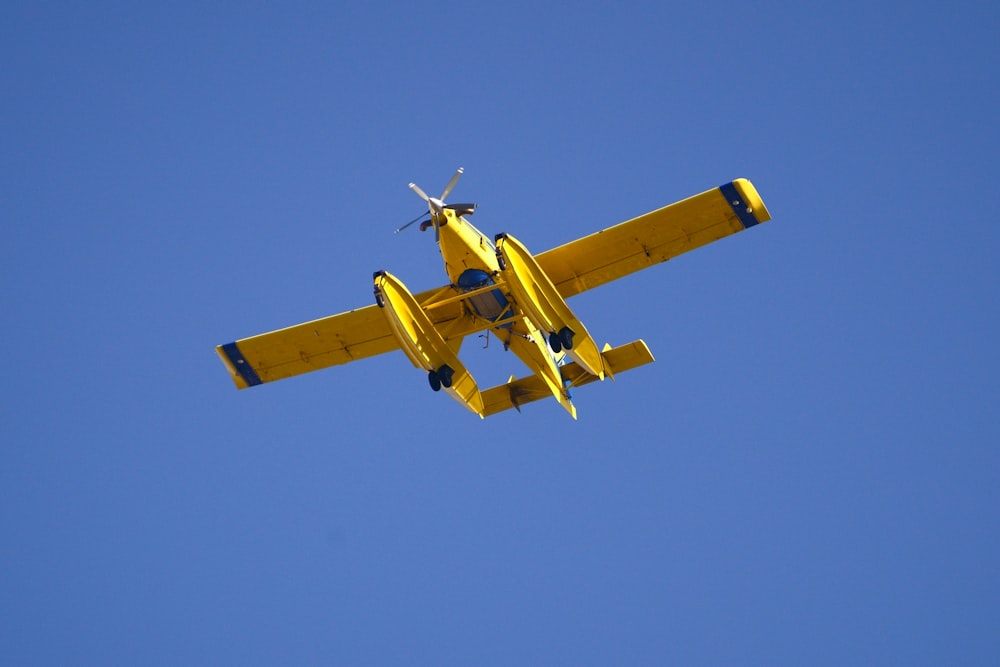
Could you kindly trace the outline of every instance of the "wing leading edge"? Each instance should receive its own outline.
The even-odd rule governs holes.
[[[564,298],[607,283],[771,219],[770,215],[753,185],[747,179],[738,179],[732,182],[536,255],[537,261]]]
[[[238,390],[373,356],[398,349],[397,340],[379,308],[373,305],[216,346],[216,350]],[[434,324],[440,327],[447,327],[463,316],[462,304],[456,301],[433,308],[429,313]],[[452,289],[445,287],[419,294],[415,297],[422,303],[435,301],[441,294],[452,294]]]

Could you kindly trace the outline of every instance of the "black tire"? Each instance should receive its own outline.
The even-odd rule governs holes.
[[[452,381],[454,372],[452,368],[446,365],[444,365],[436,371],[439,378],[441,386],[449,389],[452,385]]]
[[[566,350],[571,350],[573,346],[573,338],[576,334],[567,327],[563,327],[558,333],[558,337],[562,347]]]
[[[437,372],[432,370],[428,374],[428,379],[431,389],[436,392],[440,390],[442,386],[442,382]]]
[[[559,354],[562,350],[562,344],[559,335],[554,332],[549,335],[548,339],[550,347],[554,353]]]

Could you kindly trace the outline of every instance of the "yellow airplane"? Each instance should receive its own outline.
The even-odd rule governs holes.
[[[576,419],[571,389],[654,361],[648,347],[642,339],[616,347],[599,347],[565,300],[575,295],[771,219],[754,186],[747,179],[740,179],[536,255],[510,234],[498,234],[492,242],[467,220],[477,205],[444,203],[464,171],[460,167],[438,198],[430,197],[413,182],[408,186],[428,204],[429,219],[420,224],[421,231],[433,227],[449,280],[444,286],[413,295],[398,278],[384,270],[374,273],[375,304],[218,346],[217,351],[237,387],[241,389],[399,349],[426,375],[433,391],[443,390],[482,418],[551,395]],[[465,336],[490,331],[529,368],[532,374],[483,391],[457,355]]]

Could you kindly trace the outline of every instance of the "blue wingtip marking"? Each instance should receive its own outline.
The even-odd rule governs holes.
[[[236,343],[232,342],[222,346],[222,350],[233,366],[249,386],[254,386],[262,384],[263,382],[239,349]]]
[[[721,186],[719,189],[739,219],[744,228],[748,228],[759,224],[752,212],[748,211],[747,203],[743,199],[733,183],[731,182]]]

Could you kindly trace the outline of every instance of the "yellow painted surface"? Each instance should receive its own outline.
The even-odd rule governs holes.
[[[594,341],[587,329],[576,316],[528,250],[513,236],[508,235],[498,240],[498,249],[505,261],[506,268],[502,271],[514,300],[543,331],[550,334],[567,327],[575,333],[572,349],[566,350],[567,354],[590,373],[604,380],[604,370],[600,354]]]
[[[567,390],[563,385],[563,379],[543,335],[535,329],[527,337],[517,336],[512,336],[509,342],[510,348],[527,367],[538,384],[533,386],[541,387],[545,391],[545,395],[554,397],[575,420],[577,416],[575,407],[572,403]]]
[[[491,274],[499,269],[493,242],[468,221],[457,215],[451,209],[444,210],[445,222],[438,230],[438,239],[439,249],[445,262],[445,268],[451,284],[457,284],[460,275],[467,269],[479,269]]]
[[[374,277],[376,293],[380,295],[383,305],[379,310],[393,333],[397,344],[406,354],[417,368],[426,371],[437,370],[446,365],[450,367],[454,373],[451,387],[441,387],[458,402],[476,414],[483,416],[482,398],[474,378],[442,336],[417,300],[397,278],[387,272],[383,272]]]
[[[235,341],[241,352],[263,382],[270,382],[368,357],[398,349],[396,340],[375,303],[369,306]],[[428,313],[435,325],[442,328],[463,323],[457,321],[464,320],[461,303],[456,302]],[[217,349],[237,388],[246,388],[246,384],[221,352],[220,345]],[[425,299],[442,288],[415,295],[418,300]],[[454,292],[446,287],[449,294]]]
[[[739,193],[747,203],[758,223],[761,223],[770,220],[770,215],[762,199],[756,189],[748,179],[740,178],[732,182]]]
[[[535,258],[563,297],[568,297],[617,279],[743,230],[743,225],[718,188],[713,189],[539,254]],[[758,221],[764,221],[770,217],[754,187],[746,179],[738,179],[733,183],[748,201],[755,204],[753,213]]]
[[[518,380],[512,379],[506,384],[482,391],[485,417],[512,408],[519,409],[521,405],[548,397],[552,395],[545,383],[535,374]],[[620,373],[654,361],[653,357],[644,341],[638,340],[601,353],[605,364],[611,374]],[[561,367],[562,375],[575,387],[593,382],[598,379],[574,362]]]
[[[448,364],[455,372],[449,394],[482,417],[552,395],[575,418],[577,414],[564,385],[577,386],[650,362],[654,359],[642,340],[598,352],[593,339],[565,302],[567,298],[743,230],[745,224],[770,220],[770,214],[757,191],[746,178],[732,181],[734,202],[729,202],[718,187],[534,256],[509,235],[500,245],[501,255],[514,270],[500,270],[494,243],[450,209],[444,209],[445,223],[439,226],[439,243],[451,284],[412,295],[399,280],[386,273],[376,286],[391,303],[388,309],[372,305],[236,341],[240,357],[229,359],[220,345],[216,350],[238,389],[247,388],[247,381],[234,366],[236,362],[254,382],[244,363],[265,383],[402,348],[415,365],[427,371]],[[469,296],[452,286],[469,267],[494,275],[495,287],[507,293],[515,305],[505,318],[506,328],[495,331],[530,370],[533,375],[481,392],[457,355],[463,337],[496,327],[496,323],[477,317],[465,303]],[[577,334],[569,354],[574,361],[558,367],[544,335],[566,325]]]

